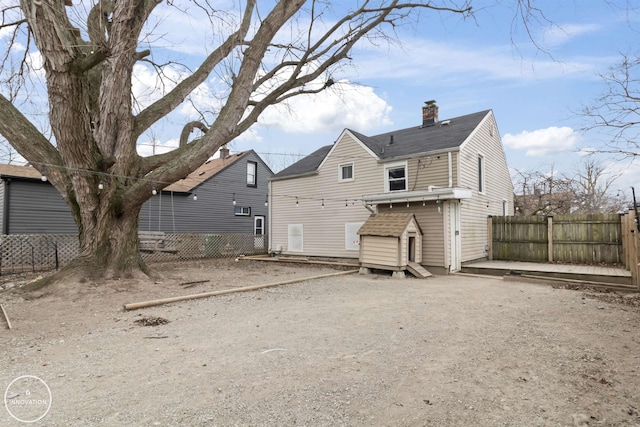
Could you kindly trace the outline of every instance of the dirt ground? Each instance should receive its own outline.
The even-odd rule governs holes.
[[[266,289],[126,311],[122,305],[152,299],[288,280],[337,272],[330,267],[245,261],[218,260],[196,263],[154,266],[161,278],[153,285],[117,280],[99,288],[89,282],[81,291],[57,291],[31,299],[11,290],[0,293],[0,300],[14,328],[9,330],[0,316],[0,391],[5,397],[0,412],[0,426],[20,426],[41,417],[35,425],[60,426],[481,426],[640,426],[640,312],[638,296],[567,289],[482,277],[459,275],[399,279],[386,275],[347,275],[318,279]],[[209,279],[191,286],[180,283]]]

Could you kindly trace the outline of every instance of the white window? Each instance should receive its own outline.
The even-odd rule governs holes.
[[[396,191],[407,191],[407,162],[401,162],[399,163],[394,163],[385,165],[385,192]]]
[[[346,182],[353,181],[354,179],[354,163],[345,163],[347,164],[343,164],[339,165],[339,182]]]
[[[360,247],[360,240],[358,232],[364,223],[365,222],[359,222],[355,223],[345,223],[345,249],[347,250],[358,251]]]
[[[478,155],[478,192],[481,193],[485,193],[485,159],[483,155]]]
[[[303,252],[303,224],[288,224],[288,252]]]
[[[250,216],[251,214],[251,208],[249,207],[243,207],[237,206],[234,208],[234,212],[236,216]]]
[[[247,186],[251,186],[253,187],[257,186],[257,162],[249,161],[247,163]]]

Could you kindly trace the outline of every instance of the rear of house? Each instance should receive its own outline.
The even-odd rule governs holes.
[[[423,125],[369,137],[350,130],[345,130],[333,146],[325,147],[274,176],[271,182],[272,251],[300,255],[357,258],[359,240],[352,232],[373,213],[398,212],[413,214],[424,233],[422,248],[422,264],[435,272],[455,271],[461,269],[461,263],[485,257],[488,240],[487,231],[487,215],[505,215],[513,212],[513,189],[493,112],[488,110],[442,121],[438,121],[438,107],[432,101],[423,106]]]

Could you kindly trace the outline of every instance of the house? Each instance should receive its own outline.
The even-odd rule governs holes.
[[[323,147],[273,176],[270,182],[270,248],[272,252],[294,255],[346,258],[359,258],[360,241],[359,230],[371,214],[397,212],[413,214],[423,234],[421,253],[423,266],[436,273],[460,270],[462,262],[485,258],[487,254],[487,216],[492,215],[509,215],[513,213],[513,188],[494,114],[487,110],[439,121],[436,101],[428,101],[422,108],[422,121],[420,125],[369,137],[350,129],[345,129],[334,144]]]
[[[253,150],[232,154],[223,146],[219,158],[209,160],[184,179],[170,185],[146,202],[141,209],[139,226],[140,230],[151,231],[205,233],[251,233],[261,235],[266,234],[268,205],[267,193],[269,180],[274,173]]]
[[[34,168],[30,166],[23,166],[0,164],[0,216],[1,234],[77,234],[77,227],[66,203],[56,189]]]
[[[274,173],[253,150],[232,154],[224,147],[220,151],[220,158],[211,159],[187,177],[159,191],[144,204],[140,212],[139,229],[146,231],[209,233],[250,233],[264,235],[267,229],[267,198],[268,180]],[[63,198],[48,181],[42,179],[40,172],[29,166],[0,165],[0,222],[3,234],[77,234],[77,227]]]

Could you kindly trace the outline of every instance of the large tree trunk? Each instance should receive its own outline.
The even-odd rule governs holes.
[[[140,209],[127,209],[117,214],[109,213],[100,217],[98,221],[91,227],[85,227],[79,236],[80,255],[75,262],[75,266],[84,265],[88,268],[87,272],[93,274],[98,273],[100,278],[115,278],[136,276],[138,272],[148,273],[147,267],[143,261],[138,250],[138,221]]]

